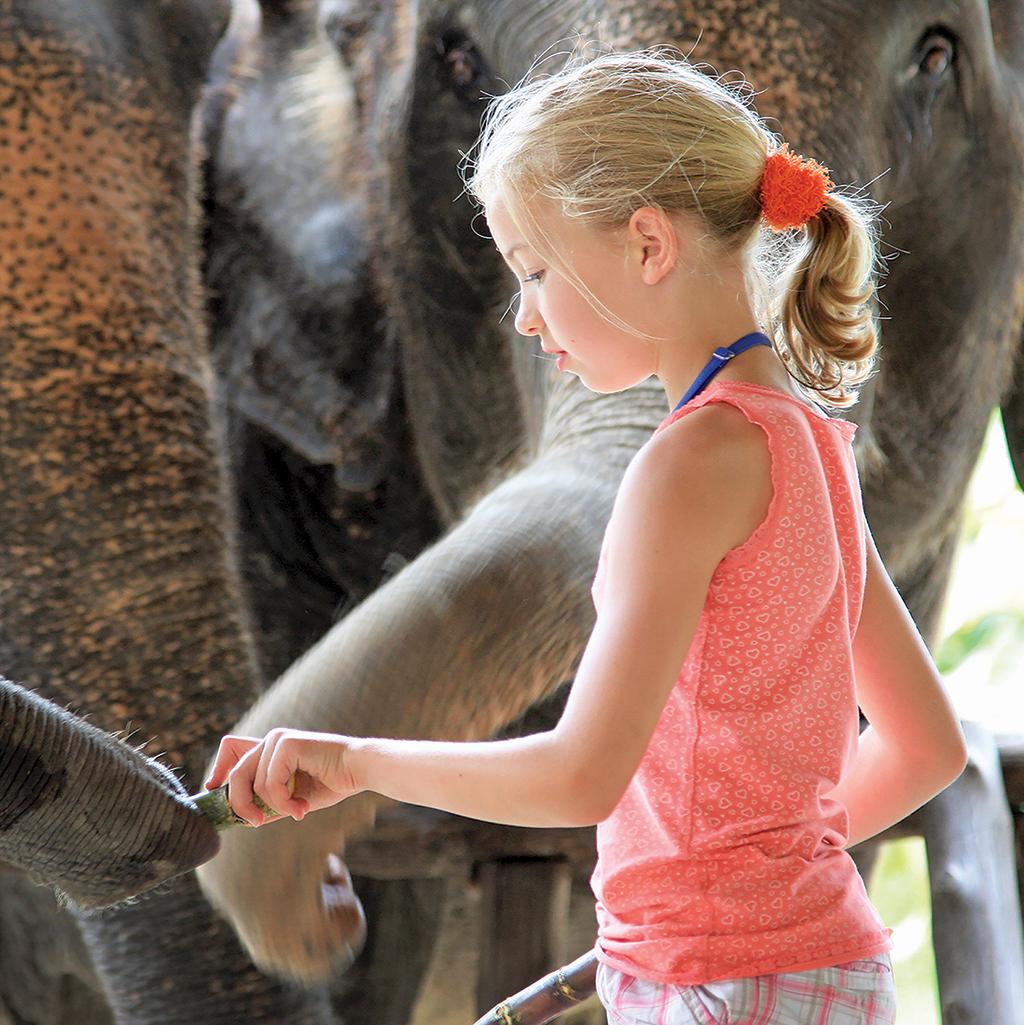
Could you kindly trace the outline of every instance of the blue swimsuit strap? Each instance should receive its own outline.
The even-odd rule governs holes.
[[[729,346],[715,348],[712,357],[695,379],[674,409],[673,413],[678,410],[703,389],[714,375],[730,360],[744,351],[757,345],[772,345],[771,340],[764,334],[760,332],[754,332],[744,336]]]

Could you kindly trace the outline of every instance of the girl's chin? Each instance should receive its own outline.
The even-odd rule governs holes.
[[[588,377],[586,370],[581,371],[569,368],[570,372],[575,372],[585,386],[590,390],[598,394],[616,394],[629,390],[648,378],[641,378],[635,381],[628,381],[624,383],[621,378],[615,381],[605,380],[594,380]]]

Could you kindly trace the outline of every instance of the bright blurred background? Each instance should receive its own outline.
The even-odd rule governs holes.
[[[961,542],[940,630],[941,641],[934,654],[961,719],[979,721],[996,733],[1024,732],[1024,571],[1024,493],[1016,486],[998,410],[991,419],[982,453],[971,481]],[[931,934],[931,918],[925,847],[922,837],[892,842],[884,846],[869,892],[885,923],[894,930],[893,960],[898,998],[898,1025],[941,1025]]]

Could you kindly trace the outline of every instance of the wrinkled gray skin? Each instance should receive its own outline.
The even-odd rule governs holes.
[[[570,678],[593,618],[588,589],[615,488],[628,460],[668,410],[656,381],[618,395],[592,396],[574,378],[558,378],[501,316],[516,286],[465,198],[454,165],[475,140],[484,93],[518,79],[536,56],[576,30],[621,48],[668,41],[721,69],[739,68],[757,86],[759,111],[777,122],[796,149],[827,162],[838,181],[863,185],[885,208],[883,254],[891,258],[884,286],[882,369],[853,409],[866,510],[884,557],[926,639],[934,640],[968,481],[992,410],[1001,404],[1019,477],[1023,476],[1022,392],[1011,378],[1021,342],[1023,187],[1018,170],[1024,132],[1021,113],[1024,19],[1020,3],[854,2],[626,3],[339,3],[239,23],[218,70],[236,84],[207,122],[212,157],[209,279],[215,296],[213,345],[232,408],[232,458],[239,469],[246,575],[268,675],[277,674],[334,615],[335,590],[320,604],[310,598],[329,565],[345,603],[359,602],[236,728],[256,736],[278,724],[364,735],[488,738]],[[317,910],[314,885],[324,855],[361,830],[374,798],[363,796],[302,823],[231,836],[199,879],[261,964],[305,978],[323,974],[323,960],[309,954],[337,943]],[[385,551],[409,555],[404,516],[418,484],[440,523],[440,539],[368,595]],[[369,975],[388,955],[357,961],[344,1007],[355,1021],[370,1008]],[[288,865],[296,882],[277,902],[250,903],[251,880]],[[410,917],[384,924],[363,894],[382,951],[403,951],[399,933]],[[370,505],[371,529],[343,544],[352,509]],[[269,511],[261,498],[269,479],[282,506]],[[302,390],[328,379],[318,406]]]
[[[164,765],[43,698],[0,677],[0,860],[27,871],[34,880],[54,887],[81,908],[105,907],[132,897],[193,868],[216,853],[220,843],[212,824],[192,805],[176,776]]]
[[[319,636],[324,638],[238,726],[254,734],[276,724],[395,736],[474,738],[493,736],[569,681],[594,618],[588,591],[604,526],[623,467],[667,410],[655,383],[615,396],[592,396],[573,378],[558,379],[500,316],[516,286],[487,239],[477,237],[454,167],[479,127],[480,93],[516,80],[539,52],[578,29],[621,47],[668,41],[721,68],[740,67],[760,89],[759,110],[779,119],[794,147],[828,162],[838,180],[865,183],[888,207],[887,245],[904,251],[886,279],[883,369],[854,411],[867,510],[882,551],[924,633],[933,637],[966,483],[991,409],[1003,401],[1018,472],[1024,463],[1024,413],[1010,379],[1021,323],[1020,57],[1024,32],[1018,4],[741,2],[633,3],[379,2],[275,6],[256,35],[239,34],[220,52],[217,72],[237,79],[208,106],[210,213],[207,266],[215,362],[230,409],[228,453],[237,475],[238,531],[221,483],[217,418],[190,276],[172,273],[189,250],[184,98],[159,82],[190,62],[153,59],[174,34],[135,37],[157,6],[120,20],[115,3],[88,5],[114,67],[144,52],[141,109],[166,110],[170,129],[152,151],[144,118],[120,123],[95,151],[43,147],[36,132],[21,135],[37,167],[79,161],[107,170],[88,198],[119,229],[102,236],[105,272],[27,254],[51,301],[15,309],[0,398],[0,520],[5,526],[4,580],[19,580],[15,601],[0,589],[0,667],[22,681],[89,709],[99,725],[153,734],[194,790],[217,737],[240,717],[256,693]],[[255,972],[185,884],[170,893],[86,922],[93,952],[122,1022],[329,1021],[326,995],[315,991],[305,1001]],[[372,821],[373,799],[360,798],[309,819],[231,835],[200,878],[260,962],[300,977],[323,975],[345,937],[323,899],[324,858]],[[437,886],[366,886],[369,946],[331,996],[344,1021],[407,1022],[437,924]],[[42,110],[65,141],[82,69],[64,82],[35,54],[16,66],[49,101]],[[83,198],[56,193],[18,199],[30,215],[73,217]],[[104,76],[94,66],[85,80],[124,116]],[[952,45],[952,64],[925,34],[938,26]],[[238,537],[247,601],[243,604],[232,553]],[[11,305],[26,294],[6,279],[0,294]],[[67,27],[30,30],[68,45]],[[19,18],[60,3],[16,5]]]

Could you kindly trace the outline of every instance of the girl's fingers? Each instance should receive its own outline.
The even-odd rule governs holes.
[[[242,736],[227,735],[222,738],[215,761],[205,785],[209,789],[214,789],[222,784],[230,772],[244,754],[260,743],[260,739]]]
[[[278,728],[270,731],[264,739],[258,767],[256,768],[253,780],[253,790],[264,803],[280,815],[290,815],[288,805],[290,796],[285,789],[283,802],[280,791],[273,783],[274,766],[280,763],[279,751],[288,744],[285,740],[286,730]]]
[[[310,811],[329,806],[347,796],[324,781],[340,775],[332,769],[334,747],[342,738],[275,727],[262,739],[229,735],[223,738],[206,786],[211,788],[228,781],[228,801],[233,811],[252,825],[257,826],[281,816],[291,816],[298,822]],[[267,807],[274,809],[275,815],[269,817],[256,802],[257,798]],[[323,749],[324,743],[331,743],[328,751]]]
[[[263,815],[254,803],[254,788],[253,784],[263,747],[261,742],[245,754],[232,769],[228,778],[228,802],[232,810],[252,825],[257,826],[263,823]]]
[[[254,765],[249,773],[249,778],[253,795],[259,794],[265,803],[276,810],[276,805],[266,799],[266,788],[265,781],[266,771],[272,751],[277,739],[276,732],[272,730],[263,738],[258,763]],[[259,822],[253,822],[257,825],[262,823],[262,814]],[[248,820],[253,821],[249,815],[244,815]]]
[[[284,740],[275,745],[270,757],[265,776],[263,792],[268,803],[284,815],[290,815],[299,822],[309,808],[308,802],[294,796],[293,778],[298,768],[297,752],[294,742]]]

